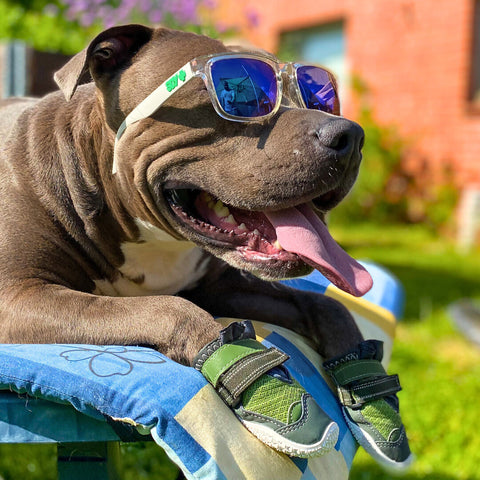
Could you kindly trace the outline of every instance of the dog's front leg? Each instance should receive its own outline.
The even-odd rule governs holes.
[[[189,301],[176,296],[116,297],[101,296],[75,291],[58,285],[46,284],[39,284],[32,286],[20,288],[3,292],[0,302],[0,343],[70,343],[136,345],[150,346],[178,362],[190,365],[194,357],[203,346],[217,337],[222,327],[215,321],[211,315]]]
[[[352,316],[344,306],[335,300],[324,295],[296,290],[278,283],[260,280],[252,275],[226,267],[222,272],[207,277],[203,283],[193,290],[181,294],[216,317],[220,316],[258,320],[278,325],[294,331],[314,341],[320,354],[325,358],[331,358],[350,350],[359,344],[363,338]]]

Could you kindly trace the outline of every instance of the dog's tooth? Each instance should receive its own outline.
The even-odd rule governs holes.
[[[245,224],[243,223],[242,223],[238,226],[238,230],[244,231],[248,231],[248,230]]]
[[[260,235],[260,233],[258,229],[256,229],[252,232],[256,235]]]
[[[214,210],[218,217],[222,218],[227,217],[230,215],[230,212],[228,208],[219,200],[218,200],[214,207]]]
[[[230,224],[234,226],[237,226],[237,223],[235,219],[231,213],[229,216],[224,219],[225,222]]]
[[[209,209],[213,210],[215,205],[215,201],[211,195],[207,192],[203,191],[200,195],[201,200],[207,205]]]
[[[279,250],[283,250],[283,248],[278,240],[276,240],[273,244],[274,247]]]

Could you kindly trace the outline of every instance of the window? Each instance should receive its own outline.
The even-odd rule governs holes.
[[[26,87],[27,49],[26,45],[23,42],[17,41],[6,44],[4,72],[3,73],[3,89],[2,96],[5,98],[15,96],[24,96],[27,94]]]
[[[340,93],[340,97],[344,98],[348,84],[348,71],[346,63],[345,44],[345,39],[343,22],[335,22],[310,28],[282,33],[280,41],[279,58],[283,61],[290,61],[309,62],[321,65],[332,71],[338,79]]]

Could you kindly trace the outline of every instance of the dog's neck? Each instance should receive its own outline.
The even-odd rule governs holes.
[[[120,276],[114,282],[108,282],[104,280],[96,281],[96,293],[115,296],[170,295],[193,286],[206,272],[208,257],[201,249],[191,242],[177,240],[162,230],[140,219],[135,219],[140,233],[138,242],[124,242],[121,246],[125,261],[118,269]]]

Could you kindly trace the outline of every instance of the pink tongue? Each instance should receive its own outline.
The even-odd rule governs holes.
[[[276,230],[277,238],[283,249],[297,254],[306,262],[318,270],[337,287],[355,296],[362,296],[372,287],[373,281],[369,273],[340,247],[331,236],[327,228],[307,204],[273,212],[266,212],[265,214]]]

